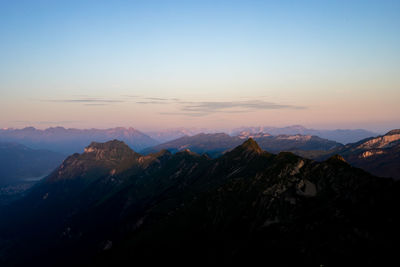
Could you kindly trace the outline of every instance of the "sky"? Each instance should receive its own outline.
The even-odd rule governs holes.
[[[400,1],[339,1],[288,1],[234,1],[213,0],[185,1],[100,1],[44,1],[0,0],[0,128],[34,126],[40,128],[56,126],[83,128],[133,127],[144,130],[180,127],[194,127],[224,129],[242,126],[283,126],[299,124],[309,127],[329,129],[342,128],[362,128],[379,131],[400,127]]]

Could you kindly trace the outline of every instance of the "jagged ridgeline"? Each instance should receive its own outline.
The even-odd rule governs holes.
[[[144,156],[133,151],[122,142],[116,140],[105,143],[93,143],[85,149],[84,153],[71,155],[48,177],[31,189],[23,198],[0,211],[0,262],[4,265],[30,265],[52,266],[69,265],[124,266],[158,263],[201,264],[221,263],[226,264],[260,264],[274,266],[286,266],[381,265],[397,259],[400,220],[398,214],[400,199],[400,184],[390,179],[375,177],[350,165],[340,156],[333,156],[322,162],[313,161],[288,153],[272,154],[262,150],[252,138],[244,143],[215,159],[186,150],[173,154],[165,150]]]

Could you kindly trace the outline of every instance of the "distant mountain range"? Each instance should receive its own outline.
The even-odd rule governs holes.
[[[366,142],[381,137],[370,137],[374,133],[363,130],[336,130],[328,131],[308,129],[301,126],[291,126],[283,128],[263,127],[240,128],[234,131],[229,135],[224,133],[195,133],[203,129],[191,128],[187,129],[181,128],[150,133],[152,137],[132,128],[90,129],[83,130],[77,129],[66,129],[62,127],[49,128],[45,130],[39,130],[32,127],[21,129],[0,129],[0,142],[16,142],[35,149],[49,150],[64,154],[64,155],[83,151],[84,147],[92,141],[103,142],[114,139],[122,140],[135,150],[145,154],[156,152],[163,149],[169,150],[173,153],[186,149],[201,154],[206,153],[212,157],[217,157],[239,145],[244,139],[251,138],[256,140],[263,149],[272,153],[278,153],[284,151],[289,151],[301,156],[318,160],[323,160],[334,154],[341,154],[349,163],[367,170],[376,175],[400,178],[398,174],[398,146],[393,146],[370,149],[366,145],[362,150],[358,143]],[[323,138],[320,136],[330,136],[334,138],[348,141],[366,136],[368,137],[349,144],[345,146],[338,142]],[[174,136],[181,137],[160,144],[160,140],[168,140]],[[320,134],[318,136],[304,133]]]
[[[114,139],[118,139],[123,141],[136,150],[140,150],[160,143],[147,135],[133,128],[124,128],[122,127],[106,129],[68,129],[61,127],[48,128],[44,130],[37,129],[30,127],[21,129],[0,129],[0,142],[16,142],[33,148],[42,149],[46,149],[66,154],[66,155],[83,151],[84,147],[93,141],[104,142]]]
[[[84,147],[92,141],[103,142],[115,139],[122,140],[135,150],[138,151],[163,143],[169,142],[182,137],[197,135],[201,133],[218,133],[214,130],[199,128],[179,128],[162,130],[145,133],[133,128],[127,128],[121,127],[106,129],[67,129],[63,127],[55,127],[42,130],[31,127],[27,127],[22,129],[0,129],[0,142],[13,142],[22,144],[35,149],[45,149],[66,154],[64,155],[83,151]],[[262,133],[266,135],[306,135],[317,136],[321,138],[335,141],[344,144],[361,140],[370,137],[378,135],[365,130],[318,130],[310,129],[300,126],[290,126],[281,128],[271,127],[244,127],[228,132],[231,136],[237,136],[245,134]],[[238,145],[237,141],[234,145]]]
[[[217,157],[239,145],[246,139],[251,138],[255,139],[261,147],[263,149],[273,153],[278,153],[284,151],[291,151],[302,150],[306,151],[311,150],[322,150],[324,151],[338,148],[343,146],[342,144],[332,141],[320,138],[316,136],[290,135],[284,135],[272,136],[268,134],[260,133],[254,133],[242,132],[237,136],[231,136],[225,133],[205,134],[203,133],[192,136],[186,136],[143,150],[142,153],[146,154],[156,152],[165,149],[174,153],[180,151],[187,149],[200,154],[206,153],[213,157]]]
[[[230,134],[233,135],[237,135],[242,132],[257,133],[261,132],[266,133],[273,135],[297,135],[295,134],[318,136],[322,138],[332,140],[344,144],[356,142],[360,140],[379,135],[373,132],[362,129],[342,129],[330,130],[312,129],[306,128],[300,125],[293,125],[295,126],[281,127],[271,127],[267,126],[261,127],[243,127],[232,130]]]
[[[147,132],[144,132],[152,138],[156,140],[160,143],[162,143],[177,139],[178,138],[185,136],[191,136],[202,133],[208,133],[213,132],[209,129],[203,128],[187,128],[182,127],[178,128],[168,129],[163,130]]]
[[[276,155],[263,151],[253,139],[248,139],[240,145],[215,159],[186,150],[173,154],[165,150],[145,156],[135,152],[122,142],[93,143],[80,154],[71,155],[49,176],[29,190],[25,196],[6,207],[0,207],[0,265],[7,266],[15,265],[50,266],[92,265],[97,266],[119,266],[161,263],[166,264],[252,264],[265,262],[273,266],[296,266],[385,265],[397,260],[400,217],[398,211],[400,203],[400,184],[391,179],[379,178],[351,166],[340,156],[335,155],[322,162],[313,161],[285,152]]]
[[[310,129],[300,125],[293,125],[295,126],[279,127],[272,127],[266,126],[260,127],[242,127],[231,130],[221,131],[227,133],[232,136],[237,136],[244,132],[251,133],[263,133],[273,135],[298,135],[296,134],[305,135],[318,136],[324,139],[332,140],[344,144],[356,142],[363,139],[374,136],[379,134],[362,129],[340,129],[332,130]],[[203,133],[218,133],[218,131],[204,128],[185,128],[181,128],[169,129],[150,132],[145,132],[151,137],[161,143],[171,141],[184,136],[191,136]]]

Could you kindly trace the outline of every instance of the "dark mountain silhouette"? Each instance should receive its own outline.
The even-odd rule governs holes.
[[[71,155],[48,177],[32,188],[24,197],[9,205],[0,209],[0,264],[5,265],[31,265],[50,266],[71,265],[120,266],[157,263],[206,264],[216,263],[233,264],[252,264],[262,261],[274,266],[313,265],[381,265],[397,259],[400,220],[397,212],[400,202],[400,192],[399,183],[389,179],[375,177],[359,169],[351,167],[341,156],[333,156],[323,162],[312,161],[287,152],[276,155],[263,151],[253,139],[249,139],[241,145],[215,159],[186,150],[172,154],[165,150],[145,156],[136,153],[122,142],[116,140],[105,143],[93,143],[85,149],[84,153]]]
[[[140,150],[157,144],[157,141],[137,130],[132,128],[125,128],[121,127],[106,129],[68,129],[61,127],[55,127],[42,130],[36,129],[32,127],[28,127],[23,129],[0,129],[0,141],[9,142],[17,142],[36,149],[47,149],[68,155],[69,154],[83,151],[84,147],[92,141],[103,142],[114,139],[118,139],[123,141],[136,150]]]

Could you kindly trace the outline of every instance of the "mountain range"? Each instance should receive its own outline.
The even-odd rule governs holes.
[[[362,129],[338,129],[332,130],[316,129],[312,129],[299,125],[292,125],[294,126],[278,127],[265,126],[249,127],[241,127],[229,130],[228,129],[220,130],[201,128],[185,128],[183,127],[179,128],[165,129],[163,130],[146,132],[146,134],[161,143],[163,143],[177,139],[184,136],[191,136],[203,133],[212,133],[225,132],[232,136],[237,136],[244,132],[251,133],[267,133],[274,136],[281,135],[305,135],[318,136],[324,139],[332,140],[344,144],[356,142],[363,139],[378,135],[377,133]]]
[[[254,133],[242,132],[237,136],[231,136],[225,133],[205,134],[203,133],[192,136],[185,136],[141,151],[145,154],[155,152],[164,149],[168,150],[173,153],[187,149],[200,154],[206,153],[213,157],[217,157],[239,145],[245,140],[249,138],[252,138],[257,141],[261,148],[274,153],[278,153],[284,151],[291,151],[302,150],[306,151],[313,150],[320,150],[324,151],[338,148],[343,146],[342,144],[332,141],[320,138],[316,136],[290,135],[282,135],[274,136],[264,133]]]
[[[165,148],[173,153],[187,149],[200,154],[206,153],[212,157],[217,157],[239,145],[242,141],[248,138],[252,138],[257,141],[261,148],[273,153],[286,152],[292,152],[297,155],[316,160],[322,161],[336,154],[343,156],[346,161],[355,166],[363,169],[378,176],[400,179],[400,130],[393,130],[384,135],[364,139],[357,142],[345,145],[315,136],[305,135],[282,135],[274,136],[267,133],[259,132],[255,133],[245,132],[241,132],[236,136],[231,136],[223,133],[213,134],[200,134],[192,136],[186,136],[143,150],[142,153],[151,153]]]
[[[127,128],[121,127],[106,129],[79,129],[59,127],[54,127],[43,130],[37,129],[33,127],[27,127],[22,129],[15,129],[11,128],[5,129],[0,129],[0,142],[15,142],[36,149],[44,149],[62,153],[66,155],[83,151],[84,147],[92,141],[105,142],[114,139],[122,140],[132,148],[137,151],[152,147],[158,144],[165,143],[186,136],[193,136],[202,133],[217,133],[219,131],[201,128],[179,128],[151,131],[145,133],[133,128]],[[276,136],[279,135],[305,135],[318,136],[323,139],[331,140],[344,144],[352,142],[356,142],[362,139],[378,135],[365,130],[320,130],[310,129],[297,125],[280,128],[274,127],[244,127],[231,130],[226,132],[233,136],[243,135],[243,133],[263,133]]]
[[[268,133],[272,135],[298,135],[296,134],[304,135],[319,136],[320,138],[332,140],[343,144],[352,143],[367,138],[378,135],[378,134],[373,132],[362,129],[337,129],[333,130],[313,129],[307,128],[303,126],[299,125],[292,125],[294,126],[280,127],[261,126],[259,127],[245,127],[237,128],[231,131],[230,135],[237,135],[242,132],[257,133],[259,132]]]
[[[209,129],[203,128],[187,128],[182,127],[178,128],[166,129],[163,130],[144,132],[152,138],[156,140],[160,143],[164,143],[170,141],[186,136],[191,136],[196,135],[202,133],[207,133],[216,132]]]
[[[275,266],[385,265],[397,258],[400,219],[397,211],[400,203],[400,183],[390,179],[375,177],[348,164],[341,156],[335,155],[322,162],[306,159],[287,152],[273,154],[262,150],[252,138],[215,159],[186,150],[173,154],[165,150],[149,155],[138,154],[121,141],[111,141],[104,143],[93,142],[82,153],[69,156],[53,173],[30,189],[22,198],[0,209],[0,263],[6,265],[75,266],[119,266],[160,263],[169,264],[253,264],[263,262]]]
[[[160,143],[147,135],[133,128],[127,128],[121,127],[106,129],[67,129],[63,127],[55,127],[42,130],[31,127],[27,127],[22,129],[0,129],[0,142],[13,142],[22,144],[32,148],[41,149],[45,149],[65,154],[66,155],[73,153],[82,152],[85,146],[93,141],[104,142],[114,139],[118,139],[123,141],[136,150],[140,150]]]

